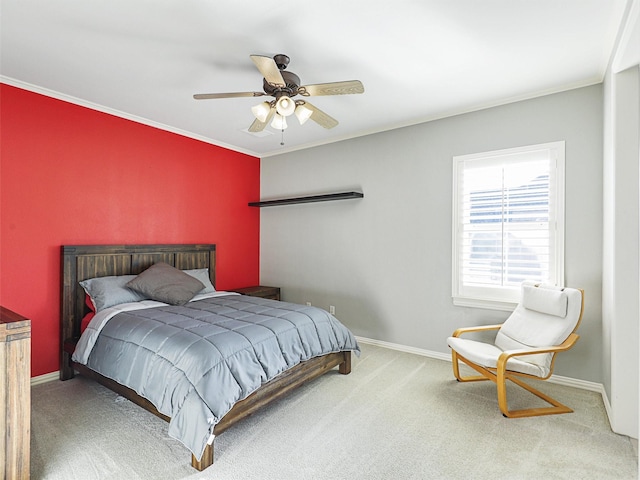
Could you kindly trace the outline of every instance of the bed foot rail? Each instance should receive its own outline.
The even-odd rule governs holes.
[[[345,375],[350,374],[351,372],[351,351],[346,351],[342,353],[344,354],[344,360],[343,362],[339,364],[339,373]]]
[[[202,471],[212,465],[214,461],[213,447],[213,443],[211,444],[207,444],[201,459],[199,461],[192,453],[192,459],[191,463],[192,467],[199,471]]]

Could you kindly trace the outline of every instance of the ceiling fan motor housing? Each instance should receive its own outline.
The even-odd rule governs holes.
[[[287,86],[283,87],[275,86],[271,84],[265,79],[263,79],[263,87],[266,94],[279,98],[280,96],[285,95],[291,97],[297,95],[300,84],[300,78],[295,73],[287,71],[281,71],[282,76]]]

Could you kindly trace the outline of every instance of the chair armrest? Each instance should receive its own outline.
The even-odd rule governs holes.
[[[562,344],[554,346],[526,349],[508,350],[503,352],[498,359],[497,368],[500,369],[504,369],[509,358],[513,357],[546,353],[555,353],[568,350],[573,347],[573,346],[579,338],[579,334],[571,333],[567,339]]]
[[[485,331],[498,330],[502,327],[502,324],[497,324],[495,325],[489,325],[470,327],[465,327],[457,329],[453,332],[452,337],[458,337],[464,333],[475,332]]]

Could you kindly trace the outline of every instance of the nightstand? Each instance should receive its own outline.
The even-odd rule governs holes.
[[[248,287],[230,290],[231,291],[245,295],[258,297],[276,300],[280,300],[280,287],[260,286],[252,286]]]

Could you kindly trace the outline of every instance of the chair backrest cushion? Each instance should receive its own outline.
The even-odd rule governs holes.
[[[522,304],[526,309],[564,318],[566,317],[567,313],[568,300],[566,292],[562,288],[551,286],[540,285],[539,287],[529,284],[522,284]]]
[[[522,286],[522,299],[512,314],[503,324],[496,337],[495,345],[504,350],[560,345],[574,331],[581,317],[582,303],[582,293],[579,289],[567,288],[561,289],[551,286],[537,286],[525,282]],[[546,376],[549,372],[553,354],[541,354],[518,357],[517,359],[538,365],[541,369],[542,377]]]

